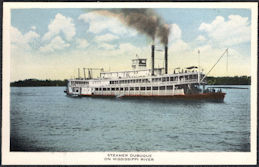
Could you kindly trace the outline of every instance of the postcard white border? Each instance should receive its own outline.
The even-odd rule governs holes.
[[[59,2],[33,2],[4,2],[3,5],[3,61],[2,104],[3,104],[2,111],[2,164],[5,165],[63,165],[80,165],[89,164],[93,165],[130,164],[135,165],[139,164],[148,165],[153,165],[157,164],[164,165],[207,165],[212,164],[219,165],[244,164],[249,165],[256,164],[257,122],[257,42],[258,33],[257,32],[258,8],[256,2],[222,2],[212,3],[208,2],[204,3],[193,3],[189,2],[179,3],[156,2],[144,3],[115,3],[109,2],[103,3],[99,2],[95,3],[81,3],[77,2],[73,3]],[[109,152],[39,152],[35,153],[31,152],[10,152],[10,114],[9,110],[10,106],[10,88],[9,84],[10,78],[10,36],[9,32],[10,24],[10,13],[11,9],[32,8],[126,8],[124,7],[131,8],[209,8],[244,8],[251,9],[251,25],[252,29],[251,38],[251,74],[252,78],[251,85],[251,152],[143,152],[145,154],[150,153],[155,160],[151,162],[135,161],[103,161]],[[132,154],[133,152],[122,152],[125,153]],[[141,154],[141,152],[136,152],[134,153]]]

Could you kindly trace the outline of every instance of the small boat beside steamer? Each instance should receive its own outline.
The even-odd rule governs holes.
[[[164,68],[155,68],[154,58],[155,54],[155,45],[152,45],[151,50],[151,55],[152,65],[151,69],[147,69],[147,59],[135,57],[132,61],[132,70],[116,72],[105,72],[101,67],[100,69],[88,68],[88,77],[86,77],[85,72],[86,68],[84,68],[84,76],[82,79],[79,74],[78,78],[68,80],[67,87],[65,91],[66,94],[72,96],[101,97],[135,98],[156,99],[195,99],[222,102],[224,101],[225,94],[219,88],[217,91],[214,89],[205,89],[206,81],[206,76],[200,68],[196,66],[187,67],[182,69],[180,68],[175,68],[172,73],[168,74],[168,49],[165,45],[164,54],[165,63]],[[95,78],[92,77],[92,70],[100,70],[99,76]]]

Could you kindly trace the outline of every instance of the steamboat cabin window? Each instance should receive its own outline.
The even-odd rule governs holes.
[[[116,91],[120,90],[118,89],[120,88],[116,88]]]
[[[145,90],[145,87],[142,87],[139,89],[144,90]]]
[[[98,88],[95,88],[95,91],[98,91]]]
[[[107,88],[108,91],[110,91],[110,88]]]
[[[116,90],[114,89],[116,88],[111,88],[112,91]]]
[[[167,90],[172,90],[173,88],[173,86],[167,86]]]
[[[135,87],[135,90],[139,90],[139,87]]]
[[[169,81],[169,77],[163,77],[162,80],[162,82]]]
[[[158,90],[158,87],[153,87],[153,90]]]
[[[160,89],[161,90],[165,90],[165,86],[160,86],[159,90]]]
[[[120,91],[123,91],[123,88],[121,86]]]
[[[106,88],[103,88],[103,91],[106,91]]]
[[[134,87],[130,87],[130,90],[134,90]]]
[[[143,84],[144,83],[148,83],[148,79],[142,79]]]
[[[125,87],[125,91],[128,91],[128,87]]]
[[[147,87],[147,90],[151,90],[151,87]]]

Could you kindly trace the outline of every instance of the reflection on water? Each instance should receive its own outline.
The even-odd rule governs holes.
[[[65,95],[63,91],[64,87],[36,87],[32,88],[11,88],[11,151],[121,151],[250,151],[250,98],[250,89],[232,89],[226,90],[227,94],[224,103],[218,103],[197,101],[161,100],[150,100],[107,98],[72,98]]]

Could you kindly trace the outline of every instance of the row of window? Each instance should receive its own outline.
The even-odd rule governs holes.
[[[71,81],[71,83],[72,85],[77,84],[84,84],[85,85],[90,83],[87,81]]]
[[[150,80],[148,79],[131,79],[129,80],[118,80],[110,81],[110,84],[120,84],[137,83],[150,83]],[[177,81],[177,77],[178,79],[177,75],[176,77],[168,77],[152,78],[152,82],[159,82],[163,81],[161,82],[173,81]],[[185,80],[192,79],[197,79],[198,77],[198,75],[189,75],[185,76],[180,76],[180,80],[182,80],[184,78]],[[72,85],[77,84],[87,85],[90,83],[87,81],[71,81],[71,83]],[[97,84],[100,81],[96,81]]]
[[[148,79],[131,79],[129,80],[120,80],[110,81],[110,84],[121,84],[136,83],[150,83],[150,80]],[[161,82],[173,81],[177,81],[177,78],[179,77],[164,77],[160,78],[152,78],[152,82],[159,82],[163,81]],[[197,79],[198,77],[198,75],[189,75],[187,76],[180,76],[180,79],[185,78],[186,80],[191,79]]]
[[[151,90],[151,88],[151,87],[119,87],[121,88],[117,87],[116,88],[112,87],[114,88],[95,88],[95,91],[130,91],[128,90],[133,91],[137,91],[141,90],[139,91]],[[152,90],[173,90],[173,86],[161,86],[159,87],[155,86],[153,87],[152,88]]]

